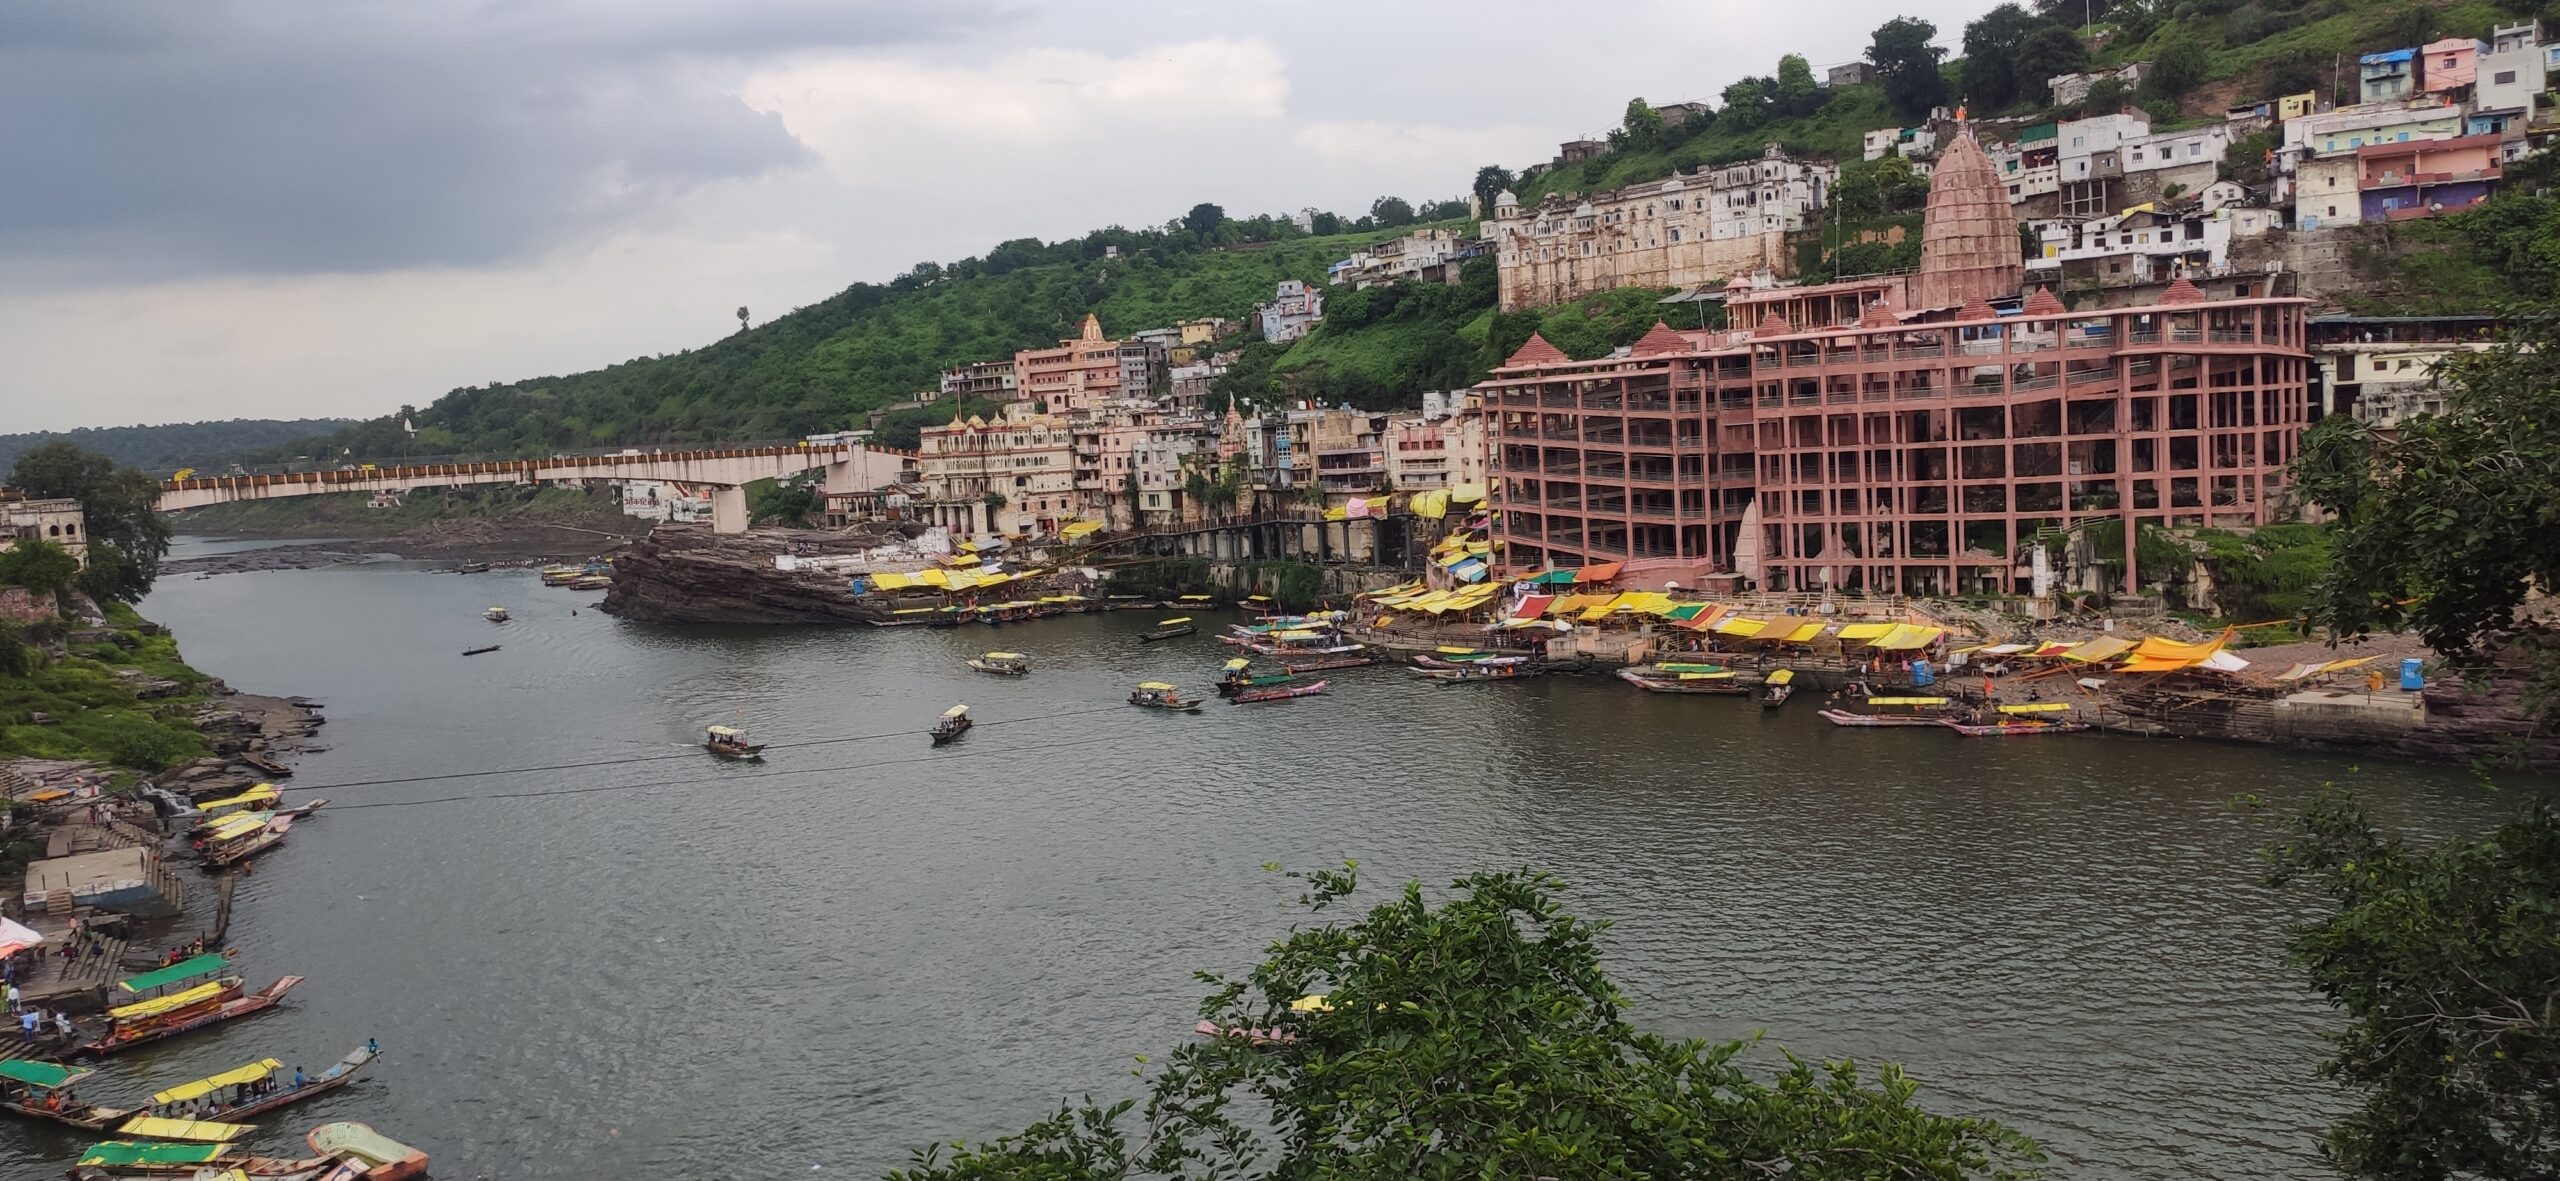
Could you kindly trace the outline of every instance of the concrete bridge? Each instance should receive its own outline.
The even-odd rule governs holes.
[[[187,478],[164,481],[156,506],[166,512],[231,502],[347,492],[404,491],[421,488],[478,485],[537,485],[549,481],[599,479],[667,481],[713,487],[713,522],[716,533],[743,533],[749,520],[743,486],[758,479],[781,479],[823,468],[827,493],[866,492],[899,481],[916,465],[914,453],[853,443],[803,443],[747,448],[567,456],[490,462],[373,466],[341,470]]]

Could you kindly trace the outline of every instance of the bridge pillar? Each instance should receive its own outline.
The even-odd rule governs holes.
[[[747,531],[749,519],[746,494],[743,486],[721,486],[713,490],[713,521],[715,534],[737,534]]]

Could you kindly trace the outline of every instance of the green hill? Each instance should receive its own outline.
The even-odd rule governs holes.
[[[344,447],[361,456],[427,453],[519,454],[574,448],[766,439],[843,428],[933,385],[942,367],[1054,342],[1092,311],[1114,335],[1207,315],[1241,318],[1283,278],[1320,279],[1329,262],[1408,228],[1411,206],[1382,199],[1368,231],[1309,236],[1269,216],[1236,222],[1209,205],[1159,230],[1103,230],[1058,244],[1023,238],[951,265],[924,264],[886,284],[858,283],[828,299],[703,347],[584,372],[455,391],[410,414],[419,438],[404,439],[395,414],[281,451]],[[2140,102],[2162,123],[2213,118],[2232,101],[2327,86],[2339,56],[2451,34],[2478,35],[2550,0],[2037,0],[2002,7],[1958,30],[1899,20],[1877,30],[1911,64],[1876,84],[1817,89],[1802,58],[1790,55],[1768,76],[1738,80],[1715,110],[1666,129],[1639,103],[1598,158],[1516,179],[1489,167],[1477,190],[1488,197],[1496,174],[1524,200],[1615,186],[1750,157],[1767,143],[1844,161],[1839,212],[1797,246],[1803,277],[1908,266],[1916,257],[1920,184],[1900,162],[1861,163],[1858,141],[1866,130],[1916,121],[1932,104],[1970,103],[1976,113],[2026,117],[2079,114],[2102,103]],[[1296,395],[1375,406],[1410,405],[1420,390],[1468,385],[1536,330],[1576,357],[1631,341],[1663,313],[1656,291],[1613,292],[1555,309],[1496,314],[1490,263],[1478,259],[1459,285],[1328,291],[1328,322],[1288,348],[1249,344],[1221,392],[1255,400]],[[2137,60],[2157,67],[2141,93],[2101,92],[2073,110],[2047,106],[2041,79],[2058,72]],[[892,438],[905,439],[938,410],[900,413],[884,425]],[[1932,56],[1930,38],[1961,41],[1974,58]],[[1325,213],[1319,229],[1346,224]],[[1423,216],[1450,218],[1446,203]]]
[[[697,349],[576,373],[454,391],[413,413],[419,435],[413,444],[400,438],[397,414],[343,432],[329,442],[360,455],[474,453],[516,454],[586,447],[780,438],[859,425],[861,414],[933,388],[943,367],[1053,343],[1073,334],[1088,310],[1114,335],[1202,316],[1243,317],[1285,277],[1320,282],[1329,263],[1407,228],[1191,249],[1136,234],[1117,257],[1106,254],[1120,233],[1056,246],[1008,243],[985,258],[949,267],[925,266],[888,284],[857,283],[833,297]],[[1007,250],[1041,260],[1012,266]]]
[[[351,419],[238,419],[228,420],[0,435],[0,479],[4,477],[20,455],[49,443],[67,441],[124,465],[162,472],[188,466],[211,466],[234,458],[262,452],[294,440],[352,425]]]

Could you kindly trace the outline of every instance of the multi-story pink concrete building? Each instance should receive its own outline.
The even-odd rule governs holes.
[[[1749,329],[1681,333],[1659,326],[1619,357],[1577,363],[1535,336],[1480,387],[1494,420],[1490,443],[1505,562],[1520,567],[1626,561],[1629,575],[1655,582],[1738,575],[1768,589],[1927,594],[2039,591],[2035,548],[2094,523],[2247,526],[2279,518],[2283,478],[2308,414],[2304,300],[2277,297],[2212,301],[2181,280],[2156,305],[2074,313],[2042,290],[2012,314],[1992,307],[2019,297],[2020,252],[1999,173],[1966,131],[1944,152],[1933,180],[1918,273],[1810,287],[1733,291],[1729,316]],[[2134,529],[2124,529],[2125,587],[2134,587]]]
[[[1023,350],[1014,354],[1015,397],[1039,401],[1045,411],[1054,415],[1085,412],[1120,395],[1123,371],[1119,352],[1120,342],[1105,337],[1096,317],[1088,313],[1078,337],[1062,340],[1057,348]]]

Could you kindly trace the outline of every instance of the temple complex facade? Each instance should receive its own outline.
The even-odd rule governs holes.
[[[1659,326],[1618,357],[1576,362],[1535,336],[1479,387],[1489,417],[1492,486],[1505,564],[1529,568],[1627,561],[1629,574],[1688,585],[1739,577],[1768,590],[1894,594],[2038,593],[2049,589],[2059,543],[2098,525],[2121,534],[2124,589],[2135,588],[2135,525],[2247,527],[2286,516],[2283,469],[2296,453],[2307,416],[2306,300],[2287,298],[2210,299],[2182,279],[2151,305],[2072,311],[2047,290],[2022,300],[2019,240],[2002,179],[1968,129],[1958,133],[1933,174],[1919,271],[1809,287],[1728,286],[1728,329],[1682,332]]]
[[[1484,231],[1495,252],[1503,310],[1563,303],[1591,293],[1627,286],[1686,287],[1719,285],[1734,275],[1763,270],[1785,275],[1793,265],[1786,235],[1805,228],[1827,204],[1838,173],[1832,165],[1795,159],[1772,143],[1757,159],[1592,194],[1585,199],[1552,194],[1537,206],[1524,206],[1508,191],[1498,194]]]

